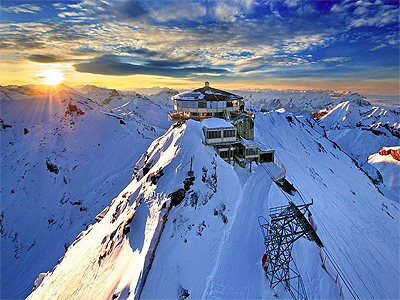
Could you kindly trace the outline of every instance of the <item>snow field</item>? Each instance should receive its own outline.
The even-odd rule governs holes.
[[[68,250],[65,258],[52,274],[46,277],[40,287],[31,294],[30,299],[41,299],[49,295],[56,299],[60,295],[76,298],[89,296],[101,298],[113,295],[118,299],[136,299],[149,254],[153,251],[154,239],[160,227],[163,211],[162,206],[168,194],[182,187],[188,168],[187,162],[194,156],[193,170],[196,178],[182,203],[170,211],[156,251],[154,260],[141,294],[141,299],[187,299],[271,299],[276,292],[279,299],[291,299],[290,295],[279,284],[274,291],[270,290],[261,266],[261,257],[265,250],[257,216],[268,216],[268,208],[286,204],[289,198],[297,204],[314,199],[314,204],[311,208],[319,236],[342,273],[360,298],[395,298],[399,295],[395,284],[399,278],[395,263],[398,256],[398,213],[394,203],[381,195],[366,176],[356,167],[351,159],[311,127],[292,114],[272,112],[268,114],[257,114],[255,140],[264,146],[276,149],[276,155],[286,166],[288,179],[300,192],[293,196],[285,195],[271,180],[263,167],[254,165],[252,171],[228,164],[216,155],[212,148],[204,145],[200,123],[190,120],[180,128],[173,128],[150,145],[145,159],[138,160],[139,168],[150,162],[150,173],[132,182],[115,200],[105,217]],[[293,256],[303,279],[309,299],[339,299],[339,293],[334,281],[321,267],[321,261],[315,244],[302,238],[294,244]],[[117,228],[117,233],[107,241],[113,246],[99,265],[96,261],[106,246],[102,244],[105,234],[110,237]],[[164,174],[155,185],[148,181],[148,176],[162,167]],[[121,231],[129,218],[129,213],[134,213],[129,233],[124,236]],[[381,210],[381,201],[389,207],[389,215]],[[113,218],[113,212],[122,200],[119,215]],[[86,251],[90,254],[87,259],[82,259],[81,254]],[[345,298],[351,298],[350,293],[344,288]],[[83,247],[80,251],[73,249]]]
[[[165,109],[142,99],[128,98],[123,102],[131,105],[135,102],[137,114],[132,114],[133,107],[125,107],[132,115],[126,115],[125,111],[117,110],[111,115],[108,107],[102,107],[78,94],[63,92],[49,97],[31,97],[25,100],[1,100],[2,118],[6,124],[13,126],[1,131],[2,173],[7,175],[1,177],[2,211],[1,219],[2,237],[1,252],[4,263],[1,269],[1,298],[24,298],[30,293],[35,279],[39,273],[51,271],[59,259],[78,234],[94,221],[94,217],[130,182],[134,163],[147,148],[154,138],[165,132],[168,127],[167,117],[157,121],[155,129],[143,118],[138,116],[144,111],[165,111]],[[84,113],[80,115],[68,108],[71,103]],[[47,168],[48,162],[57,168],[52,172]],[[121,100],[113,98],[110,105],[117,101],[121,105]],[[24,134],[24,128],[28,129],[30,133]],[[123,125],[121,119],[125,120]]]
[[[309,202],[314,198],[314,205],[310,207],[318,228],[317,232],[328,250],[332,253],[343,272],[352,282],[359,297],[379,299],[383,298],[396,299],[399,295],[398,284],[399,276],[398,257],[399,232],[398,223],[398,204],[381,195],[372,183],[354,164],[349,157],[303,122],[294,121],[294,123],[276,113],[270,113],[265,115],[257,114],[255,139],[265,143],[276,150],[276,155],[286,166],[288,179],[299,190],[305,201]],[[388,213],[382,209],[382,204],[390,208]],[[345,292],[345,297],[352,297]],[[271,130],[271,128],[279,129],[279,131]],[[285,135],[278,133],[284,131]]]
[[[314,200],[311,210],[319,234],[330,256],[359,298],[376,299],[399,299],[399,247],[398,204],[389,199],[388,191],[382,189],[384,197],[350,158],[323,136],[324,130],[306,117],[283,111],[256,115],[255,140],[264,148],[275,149],[277,158],[283,162],[287,170],[287,178],[300,192],[294,196],[287,196],[271,181],[265,170],[274,171],[276,165],[252,166],[252,171],[228,164],[218,157],[212,147],[204,146],[200,122],[189,121],[180,128],[170,128],[166,134],[153,141],[168,129],[167,108],[153,100],[134,93],[123,95],[118,91],[94,88],[83,93],[67,89],[50,99],[41,98],[15,101],[2,101],[3,120],[14,127],[1,131],[2,163],[2,201],[2,258],[10,263],[2,266],[2,297],[23,298],[30,292],[33,282],[40,272],[50,271],[77,234],[89,226],[68,249],[61,263],[45,277],[41,285],[30,295],[29,299],[97,299],[102,298],[133,299],[137,297],[169,203],[168,195],[182,187],[188,171],[190,158],[194,157],[195,180],[182,203],[171,210],[155,254],[155,258],[141,295],[143,299],[165,298],[192,299],[273,299],[275,292],[279,299],[291,299],[281,286],[272,291],[261,267],[261,257],[265,250],[257,219],[260,214],[267,217],[269,208],[286,204],[289,198],[297,204]],[[359,161],[380,150],[381,146],[397,146],[399,140],[355,127],[359,113],[363,113],[362,127],[394,119],[390,112],[365,107],[359,96],[348,94],[350,102],[339,105],[332,113],[332,131],[325,126],[328,136]],[[335,283],[322,268],[316,245],[304,238],[294,244],[293,254],[303,279],[309,299],[333,299],[340,298]],[[289,97],[299,97],[289,92],[287,107],[304,111],[331,99],[317,93],[315,104],[308,103],[310,94],[304,93],[304,100],[300,106]],[[376,157],[371,160],[384,175],[384,184],[390,186],[389,178],[398,168],[382,168]],[[69,102],[76,105],[85,115],[66,114]],[[164,173],[155,185],[147,179],[161,168]],[[100,222],[93,225],[95,216],[109,204],[109,209]],[[58,174],[48,171],[47,161],[58,168]],[[134,161],[138,161],[133,180],[129,183]],[[352,297],[342,283],[346,299]],[[149,173],[143,177],[143,169],[147,165]],[[24,136],[24,128],[30,132]]]

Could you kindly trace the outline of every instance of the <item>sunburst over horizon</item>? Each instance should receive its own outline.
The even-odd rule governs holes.
[[[61,82],[70,86],[89,84],[121,89],[163,86],[178,89],[198,86],[199,82],[210,81],[217,87],[231,89],[257,88],[350,90],[382,99],[389,95],[394,102],[399,96],[399,0],[346,0],[330,1],[286,0],[282,1],[240,0],[223,1],[189,0],[183,6],[181,1],[131,0],[102,1],[98,0],[80,0],[38,1],[34,3],[24,0],[18,1],[4,0],[0,6],[2,26],[0,51],[2,56],[0,84],[5,85],[42,83],[53,86]],[[52,73],[46,69],[59,70]]]
[[[47,69],[37,73],[37,78],[41,79],[41,82],[42,84],[54,86],[61,83],[65,80],[63,73],[59,70],[57,69]]]

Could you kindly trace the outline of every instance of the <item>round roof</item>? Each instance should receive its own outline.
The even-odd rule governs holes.
[[[181,93],[172,97],[173,100],[200,101],[198,100],[209,101],[226,101],[239,100],[244,98],[241,96],[237,95],[224,91],[210,87],[208,82],[206,82],[205,86],[201,88],[188,92]]]

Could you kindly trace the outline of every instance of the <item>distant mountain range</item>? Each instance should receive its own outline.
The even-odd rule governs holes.
[[[223,162],[210,147],[204,145],[200,122],[190,121],[178,128],[167,117],[167,112],[172,109],[171,97],[180,91],[164,89],[150,95],[86,85],[72,88],[64,85],[49,87],[31,85],[0,87],[1,177],[1,298],[26,298],[31,292],[35,279],[42,273],[43,284],[29,297],[33,299],[78,298],[96,298],[133,299],[136,295],[160,229],[160,225],[170,194],[183,187],[190,158],[194,156],[195,181],[181,205],[171,210],[161,237],[155,259],[142,293],[144,298],[225,298],[273,298],[259,264],[264,248],[256,219],[260,215],[266,215],[270,207],[284,204],[286,200],[261,166],[253,166],[253,172]],[[274,149],[277,156],[285,165],[289,179],[307,200],[314,199],[314,210],[319,234],[359,292],[361,298],[398,298],[396,287],[399,277],[395,270],[398,241],[399,165],[394,158],[379,154],[382,146],[399,151],[400,107],[381,107],[372,105],[359,94],[347,92],[317,91],[263,91],[232,91],[245,96],[247,109],[255,112],[255,141],[264,147]],[[306,289],[316,298],[338,298],[334,283],[320,266],[318,255],[306,240],[300,242],[301,249],[297,254],[305,274]],[[149,178],[161,169],[163,173],[155,183]],[[359,273],[368,285],[368,292],[360,280]],[[148,175],[142,172],[147,163]],[[282,289],[279,298],[287,296]],[[371,246],[370,240],[381,242]],[[300,201],[297,194],[292,201]]]

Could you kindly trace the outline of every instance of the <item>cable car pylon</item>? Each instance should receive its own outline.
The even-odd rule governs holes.
[[[270,284],[270,288],[274,288],[281,282],[285,289],[292,295],[293,299],[300,300],[306,300],[307,296],[302,279],[292,256],[292,250],[294,242],[302,237],[306,237],[308,240],[313,241],[321,248],[324,246],[314,229],[303,214],[308,211],[308,207],[314,203],[297,206],[290,200],[288,205],[271,208],[269,211],[270,223],[262,215],[258,219],[259,224],[263,235],[266,252],[263,257],[263,267]]]

